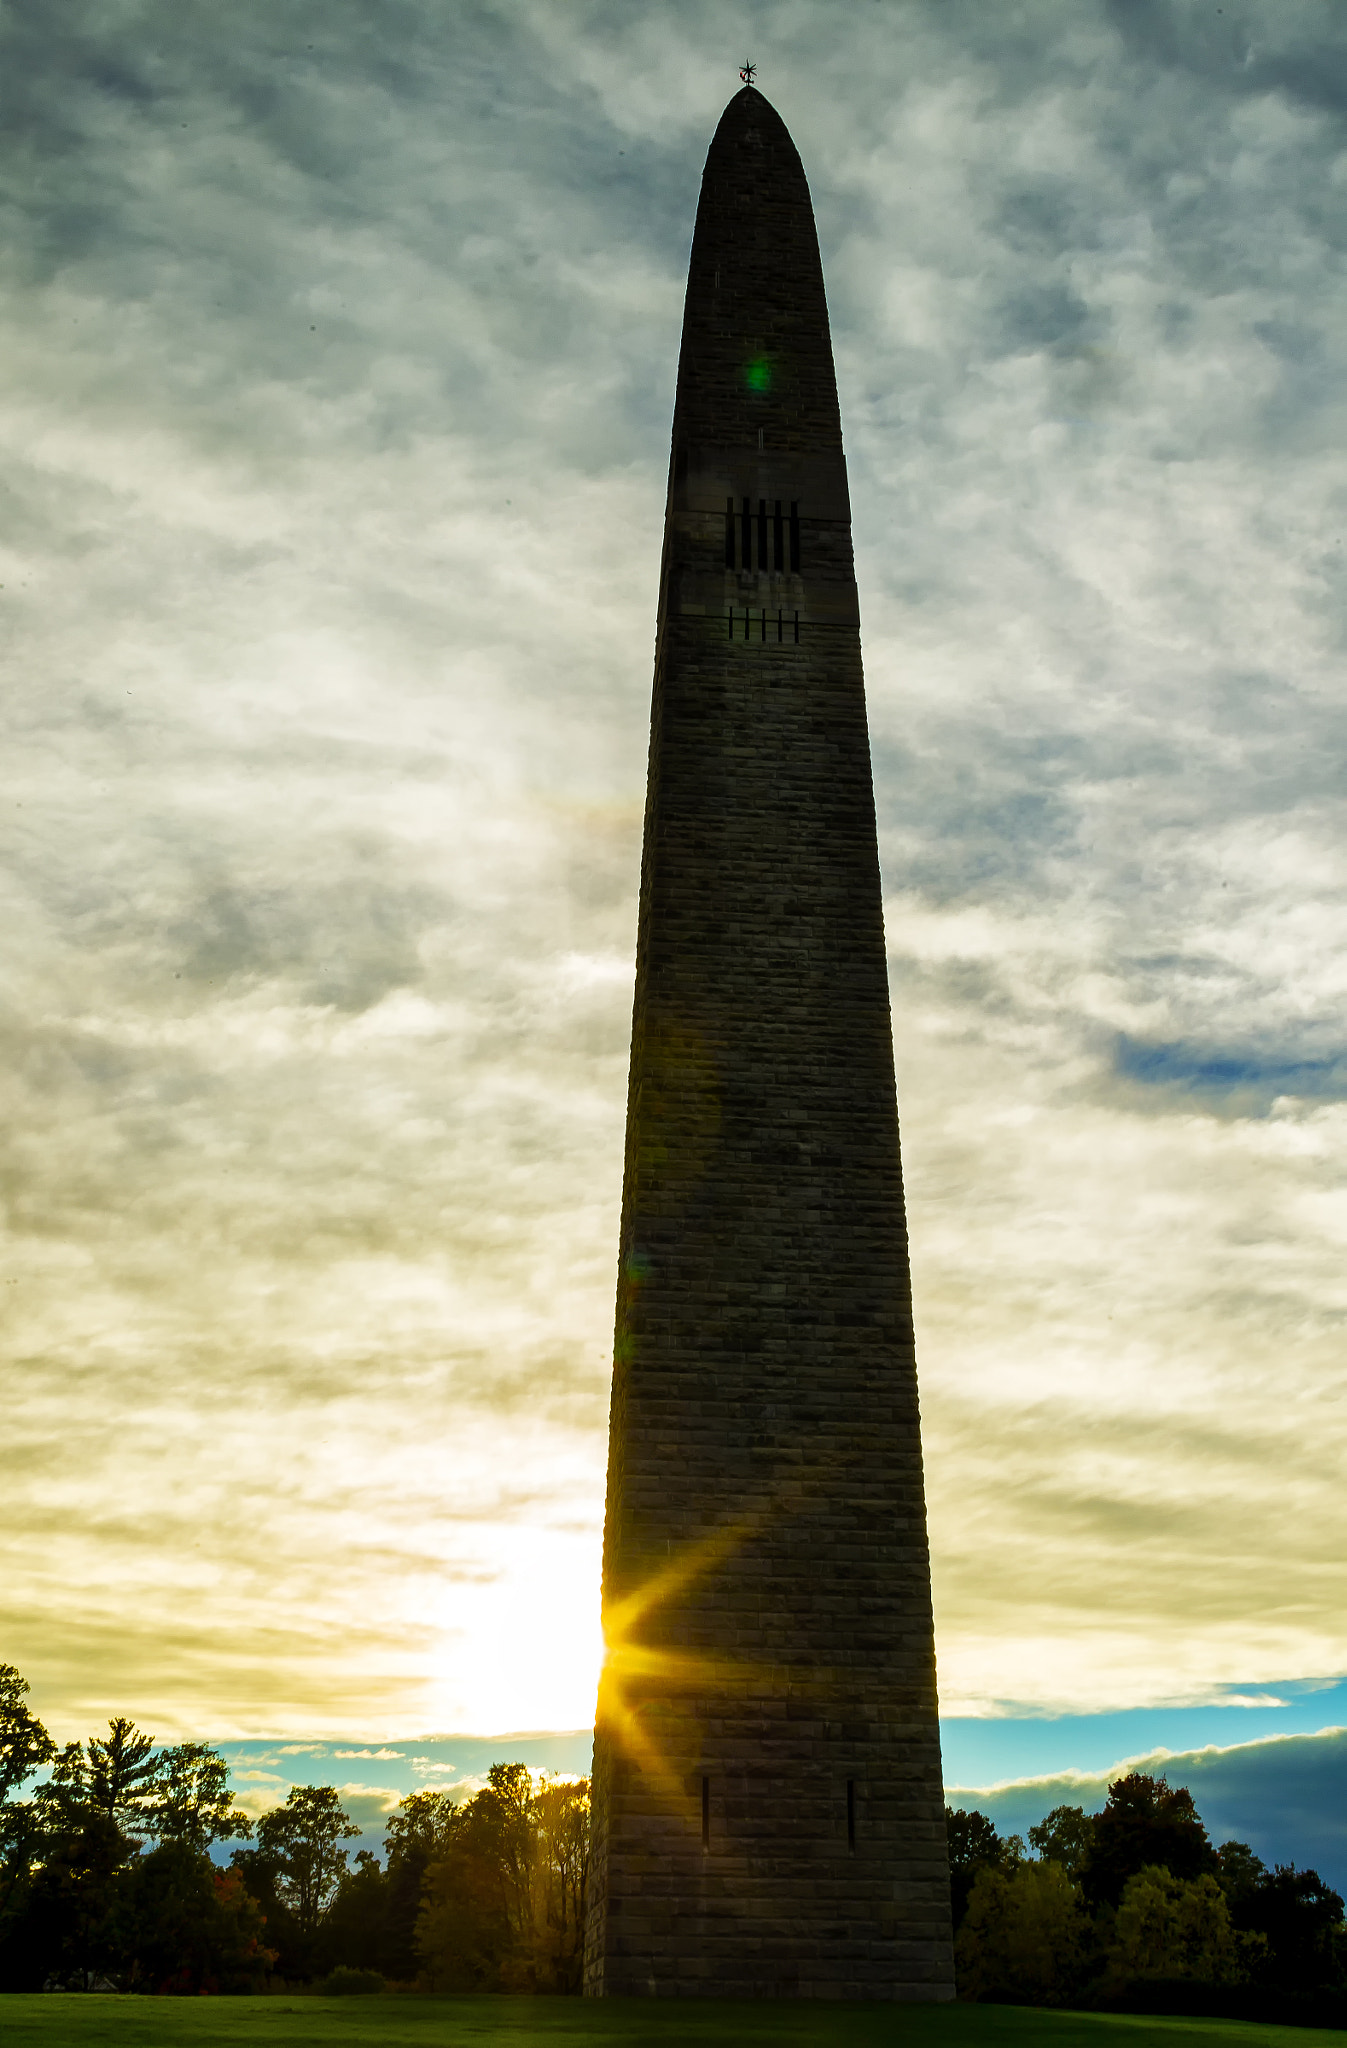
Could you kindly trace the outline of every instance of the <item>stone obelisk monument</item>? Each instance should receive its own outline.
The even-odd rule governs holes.
[[[726,108],[705,166],[691,256],[674,422],[658,621],[621,1232],[603,1586],[607,1647],[595,1739],[586,1988],[589,1993],[930,2000],[952,1996],[950,1917],[918,1407],[880,883],[846,475],[821,264],[805,173],[782,119],[751,85]]]

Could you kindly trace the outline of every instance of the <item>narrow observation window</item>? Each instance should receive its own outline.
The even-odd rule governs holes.
[[[779,644],[783,641],[783,613],[779,608],[777,616],[777,640]]]
[[[846,1786],[846,1802],[848,1848],[854,1852],[856,1844],[856,1787],[854,1779],[848,1779]]]
[[[794,615],[794,640],[795,644],[799,644],[800,640],[800,631],[799,614],[797,610]]]
[[[747,571],[752,569],[752,518],[749,498],[744,497],[742,501],[741,532],[741,567]]]
[[[784,570],[784,546],[782,500],[775,501],[773,528],[773,545],[774,567],[778,573]]]
[[[710,1838],[710,1778],[704,1775],[701,1780],[701,1835],[703,1848],[708,1850]]]
[[[734,502],[731,496],[727,501],[725,524],[725,566],[732,569],[735,565],[735,535]]]
[[[801,555],[799,509],[798,501],[792,501],[790,511],[790,546],[792,571],[797,575],[801,573]]]
[[[765,606],[761,611],[760,634],[760,639],[764,644],[767,639],[767,612]]]
[[[758,511],[758,565],[760,570],[765,571],[768,567],[768,525],[766,500],[760,500]]]
[[[727,613],[728,633],[728,637],[732,642],[734,633],[734,611],[732,605]]]

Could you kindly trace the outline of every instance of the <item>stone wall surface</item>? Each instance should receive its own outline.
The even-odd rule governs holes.
[[[919,1421],[879,872],[845,469],[823,284],[808,186],[785,126],[751,87],[730,102],[709,152],[693,244],[676,403],[654,686],[620,1251],[603,1594],[608,1649],[596,1728],[586,1988],[592,1994],[930,1998],[951,1996],[950,1921]]]

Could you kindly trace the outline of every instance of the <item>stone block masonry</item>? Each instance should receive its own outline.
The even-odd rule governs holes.
[[[607,1654],[597,1718],[585,1989],[592,1995],[937,1999],[952,1996],[950,1921],[919,1418],[879,874],[846,475],[821,267],[807,182],[785,125],[751,87],[726,109],[708,155],[692,250],[675,413],[656,655],[620,1247],[603,1593]]]

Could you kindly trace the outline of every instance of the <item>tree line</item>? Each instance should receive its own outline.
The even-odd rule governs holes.
[[[586,1781],[535,1781],[523,1762],[494,1764],[482,1789],[458,1802],[445,1791],[413,1792],[388,1816],[383,1861],[363,1850],[351,1865],[345,1843],[358,1834],[332,1786],[293,1786],[284,1802],[253,1822],[233,1801],[226,1760],[205,1743],[159,1746],[124,1715],[110,1719],[107,1735],[57,1746],[27,1704],[28,1685],[14,1667],[0,1664],[0,1991],[109,1988],[153,1993],[254,1992],[309,1982],[337,1991],[378,1989],[389,1983],[438,1990],[580,1990],[589,1801]],[[224,1864],[218,1847],[237,1842]]]
[[[1265,1865],[1247,1844],[1232,1840],[1214,1847],[1188,1790],[1135,1771],[1113,1782],[1101,1813],[1059,1805],[1022,1837],[1001,1837],[986,1814],[946,1808],[959,1995],[989,2001],[1173,2012],[1347,2025],[1347,1941],[1343,1899],[1311,1869]]]
[[[106,1734],[57,1746],[27,1704],[28,1685],[12,1666],[0,1665],[0,1990],[112,1988],[155,1993],[243,1992],[311,1984],[337,1991],[402,1986],[441,1991],[579,1991],[590,1805],[585,1781],[535,1781],[525,1763],[497,1763],[472,1797],[415,1791],[387,1817],[383,1862],[363,1849],[351,1863],[345,1843],[358,1834],[332,1786],[298,1786],[255,1822],[234,1803],[225,1758],[202,1742],[158,1746],[123,1715],[110,1720]],[[1115,1780],[1100,1814],[1058,1805],[1026,1835],[1002,1837],[984,1813],[947,1809],[957,1981],[962,1998],[1347,2023],[1347,1941],[1342,1898],[1312,1870],[1264,1863],[1240,1841],[1213,1846],[1187,1789],[1134,1772]]]

